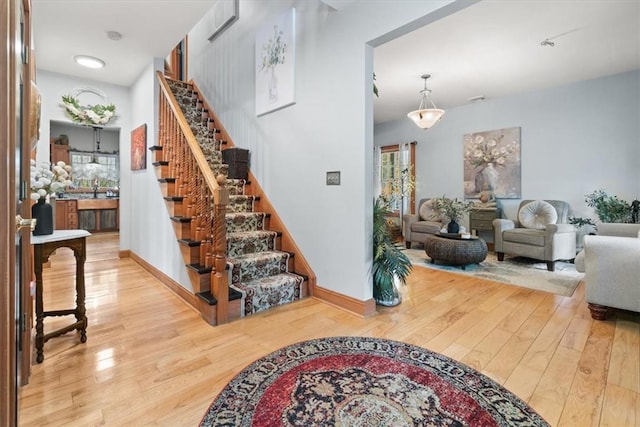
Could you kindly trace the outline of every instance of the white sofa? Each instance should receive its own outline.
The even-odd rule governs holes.
[[[593,319],[600,320],[605,320],[608,313],[611,308],[640,312],[640,224],[600,223],[597,227],[597,235],[589,235],[584,238],[584,248],[577,256],[575,260],[576,270],[585,273],[585,296]]]

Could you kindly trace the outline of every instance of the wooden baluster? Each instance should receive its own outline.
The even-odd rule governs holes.
[[[212,286],[213,294],[217,301],[216,314],[218,325],[228,322],[228,301],[229,295],[228,282],[228,278],[226,270],[226,223],[225,218],[227,206],[229,202],[229,192],[225,185],[226,183],[226,176],[218,175],[217,180],[219,186],[214,192],[214,200],[215,206],[213,218],[214,220],[214,237],[213,242],[214,264],[214,269],[212,272]]]

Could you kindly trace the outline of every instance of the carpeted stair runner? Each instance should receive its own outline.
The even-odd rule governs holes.
[[[268,217],[264,212],[253,212],[255,196],[244,194],[246,181],[241,179],[229,179],[226,186],[229,190],[230,198],[226,216],[227,234],[227,253],[230,276],[228,285],[242,294],[241,317],[296,300],[301,298],[304,278],[289,271],[290,254],[277,250],[278,233],[265,228]],[[210,166],[215,174],[227,174],[228,167],[222,160],[222,146],[226,143],[216,138],[218,133],[190,84],[171,80],[167,80]]]

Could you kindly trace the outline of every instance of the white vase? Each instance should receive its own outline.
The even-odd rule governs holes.
[[[482,190],[486,190],[494,192],[496,191],[499,181],[499,174],[498,170],[494,167],[493,163],[488,163],[486,167],[482,170],[483,182],[483,186]]]
[[[268,85],[269,101],[269,103],[274,103],[277,101],[278,97],[278,80],[275,74],[275,68],[271,68],[271,74]]]

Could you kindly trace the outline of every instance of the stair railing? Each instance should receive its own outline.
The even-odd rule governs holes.
[[[175,180],[174,190],[177,196],[183,197],[184,216],[191,219],[191,238],[200,242],[199,264],[211,269],[211,292],[216,301],[216,323],[220,324],[228,322],[228,277],[226,273],[227,253],[225,214],[229,200],[229,190],[224,186],[227,178],[223,175],[215,177],[189,125],[162,72],[157,72],[160,89],[159,110],[159,144],[162,148],[163,161],[168,162],[169,173]]]

